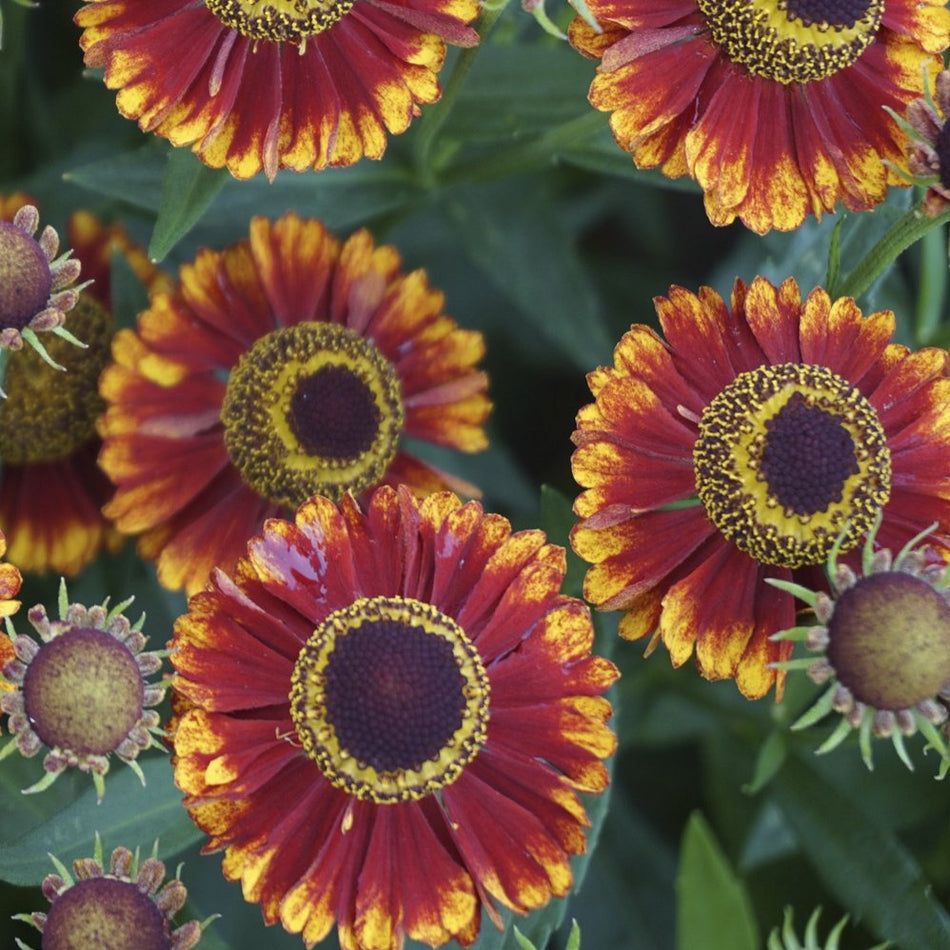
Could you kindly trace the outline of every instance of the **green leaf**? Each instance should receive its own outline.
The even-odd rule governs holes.
[[[156,262],[163,260],[175,246],[200,220],[229,178],[227,170],[208,168],[188,149],[178,148],[170,151],[163,181],[162,201],[148,251],[149,257]]]
[[[106,779],[106,792],[102,805],[97,805],[95,792],[89,776],[83,776],[83,792],[65,806],[53,799],[57,806],[25,834],[4,842],[0,850],[0,879],[17,885],[37,885],[53,869],[47,855],[51,853],[68,865],[74,858],[93,855],[94,835],[98,831],[107,850],[121,845],[134,850],[137,846],[148,853],[157,838],[162,857],[176,854],[192,843],[202,839],[204,835],[191,821],[181,803],[181,794],[174,785],[168,756],[144,756],[140,761],[147,783],[144,788],[132,770],[115,761]]]
[[[563,46],[514,43],[489,43],[484,45],[459,97],[457,106],[445,124],[442,135],[472,144],[503,141],[541,133],[590,111],[585,95],[593,75],[592,63],[579,56],[565,56]],[[544,82],[538,82],[538,76],[544,76]]]
[[[784,763],[787,752],[785,734],[781,731],[772,731],[759,749],[752,781],[742,788],[746,794],[755,795],[769,783]]]
[[[678,879],[677,950],[695,950],[698,946],[708,950],[757,950],[760,941],[749,897],[743,884],[734,873],[707,823],[699,812],[694,812],[690,818],[682,841]]]
[[[854,795],[849,795],[823,778],[815,761],[791,754],[771,785],[772,793],[816,872],[847,909],[881,939],[892,941],[904,950],[929,950],[950,945],[950,916],[934,895],[932,888],[915,859],[884,823],[871,818],[862,805],[863,784],[848,786]]]
[[[140,148],[78,167],[63,174],[65,180],[93,192],[123,201],[135,207],[155,212],[159,209],[166,163],[165,148],[151,138]]]
[[[578,369],[589,370],[611,358],[613,343],[602,322],[597,296],[575,250],[573,238],[552,210],[553,198],[539,189],[519,181],[489,188],[466,189],[456,193],[446,207],[460,243],[485,276],[521,310],[530,326],[516,328],[522,341],[537,332],[549,340]]]

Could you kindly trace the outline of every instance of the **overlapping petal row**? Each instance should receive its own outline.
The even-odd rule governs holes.
[[[363,512],[349,495],[339,507],[319,496],[300,507],[294,521],[268,520],[231,577],[217,570],[208,589],[190,598],[189,613],[178,621],[173,645],[177,679],[176,777],[192,817],[210,837],[206,850],[225,849],[224,873],[242,884],[246,899],[261,903],[267,923],[279,922],[313,946],[336,924],[345,950],[392,950],[407,936],[435,946],[454,938],[467,946],[477,938],[482,907],[496,920],[498,906],[524,913],[568,892],[571,885],[570,855],[584,851],[587,818],[577,792],[602,792],[608,781],[602,760],[616,744],[606,723],[611,707],[601,695],[618,674],[610,662],[590,655],[593,631],[585,605],[558,592],[565,572],[564,550],[548,544],[540,531],[512,533],[508,521],[445,492],[417,501],[407,489],[381,487]],[[487,737],[458,777],[434,795],[386,804],[357,798],[331,783],[295,741],[288,696],[298,654],[325,618],[362,598],[401,597],[431,605],[461,628],[479,654],[490,684]]]
[[[381,158],[389,135],[404,132],[421,105],[435,102],[441,94],[437,78],[448,42],[473,46],[479,38],[469,25],[479,9],[474,0],[358,0],[334,25],[297,43],[250,37],[221,21],[203,0],[91,0],[76,15],[87,66],[105,68],[106,86],[116,90],[119,112],[178,146],[188,145],[210,167],[227,167],[237,178],[249,178],[263,169],[271,179],[280,168],[302,170],[352,164],[363,157]]]
[[[798,228],[807,216],[831,212],[840,200],[848,210],[865,211],[883,200],[888,185],[902,182],[884,161],[906,169],[905,137],[884,107],[901,114],[942,66],[941,52],[950,42],[950,14],[941,0],[888,0],[870,42],[854,62],[807,81],[780,81],[768,76],[783,64],[766,62],[758,73],[739,62],[742,39],[730,36],[737,49],[713,38],[712,19],[736,8],[749,9],[749,16],[773,17],[791,37],[802,28],[783,5],[767,0],[721,5],[682,0],[593,0],[589,8],[603,29],[598,33],[579,16],[571,25],[570,42],[583,53],[601,62],[589,92],[592,105],[610,114],[615,139],[642,168],[660,167],[668,177],[692,176],[702,187],[711,223],[725,226],[737,217],[757,233]],[[835,7],[803,4],[818,20],[834,15]],[[809,46],[797,51],[807,60]]]
[[[466,451],[478,451],[488,443],[482,425],[490,410],[485,374],[475,368],[485,349],[481,333],[464,330],[442,312],[444,295],[429,287],[424,272],[401,273],[399,254],[390,246],[376,247],[367,231],[360,231],[341,244],[319,222],[288,214],[275,223],[254,218],[248,239],[221,252],[202,250],[194,262],[183,267],[175,292],[153,296],[150,308],[139,315],[138,332],[120,331],[113,345],[115,364],[102,375],[101,392],[109,405],[99,425],[105,443],[99,461],[118,488],[106,511],[126,533],[142,533],[139,550],[145,557],[157,559],[160,580],[167,586],[199,590],[215,565],[230,568],[265,518],[286,509],[250,488],[229,456],[221,414],[230,374],[257,341],[282,328],[326,323],[366,340],[389,363],[396,378],[405,415],[400,435]],[[478,490],[398,448],[381,482],[410,485],[420,496],[445,487],[476,495]]]
[[[770,576],[789,580],[794,572],[778,564],[761,564],[726,539],[698,500],[694,453],[702,417],[709,404],[739,375],[765,365],[795,364],[824,367],[855,388],[877,414],[890,454],[890,490],[878,541],[895,550],[934,521],[939,525],[932,541],[947,547],[950,538],[950,383],[945,350],[929,349],[914,353],[891,341],[894,315],[884,310],[864,317],[850,297],[833,301],[819,288],[804,298],[791,278],[777,287],[758,277],[748,287],[737,279],[729,306],[708,287],[695,294],[679,286],[655,301],[663,336],[643,325],[634,325],[615,348],[614,365],[593,371],[587,378],[595,401],[579,412],[572,465],[582,491],[574,506],[581,519],[571,538],[576,551],[592,565],[585,578],[585,597],[602,608],[625,611],[619,632],[631,640],[650,635],[664,642],[676,666],[694,655],[699,671],[709,679],[734,677],[740,690],[750,698],[764,695],[783,676],[767,665],[788,656],[789,645],[770,642],[769,635],[794,625],[793,598],[763,582]],[[817,569],[799,568],[813,585],[824,584]]]

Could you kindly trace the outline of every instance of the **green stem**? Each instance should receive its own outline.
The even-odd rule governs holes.
[[[876,279],[905,251],[929,232],[950,221],[950,210],[935,217],[922,216],[915,210],[911,210],[899,219],[884,235],[852,272],[834,288],[833,296],[838,297],[846,296],[857,298],[864,294]]]
[[[480,39],[479,45],[461,50],[443,91],[438,106],[426,112],[420,123],[415,145],[417,167],[425,177],[431,177],[431,158],[434,145],[439,134],[452,111],[481,48],[498,19],[504,11],[506,4],[503,3],[496,7],[484,7],[476,26]]]
[[[939,329],[945,304],[948,279],[948,261],[947,246],[944,233],[940,230],[934,229],[926,234],[922,241],[921,250],[920,282],[917,311],[915,322],[915,345],[924,346],[932,343]]]

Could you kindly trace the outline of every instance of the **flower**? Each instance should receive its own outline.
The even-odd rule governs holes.
[[[7,618],[16,613],[20,606],[20,601],[15,599],[23,582],[19,571],[14,565],[4,562],[0,562],[0,617]],[[2,669],[7,663],[15,658],[12,642],[7,638],[0,636],[0,694],[13,688],[2,675]],[[5,535],[0,530],[0,559],[4,556],[7,547]]]
[[[804,642],[807,648],[820,657],[786,661],[785,669],[805,668],[814,683],[831,684],[813,706],[791,726],[795,729],[806,728],[833,711],[841,714],[839,725],[818,749],[820,754],[836,748],[854,730],[858,730],[861,753],[867,767],[872,769],[872,738],[890,738],[903,763],[914,769],[902,739],[920,730],[942,759],[941,776],[950,771],[950,748],[936,728],[948,720],[948,710],[941,700],[950,700],[950,564],[926,547],[915,547],[922,537],[912,538],[894,558],[890,549],[873,550],[877,523],[868,534],[862,553],[860,574],[837,561],[838,545],[833,546],[826,564],[831,594],[772,579],[771,584],[801,598],[813,609],[818,624],[777,632],[772,639]]]
[[[141,750],[160,746],[154,736],[163,736],[157,711],[150,709],[161,701],[167,684],[146,683],[146,678],[160,669],[162,652],[142,652],[147,638],[141,633],[144,615],[132,626],[123,612],[132,602],[132,597],[110,609],[108,602],[91,607],[68,603],[65,583],[60,583],[59,620],[50,620],[43,605],[35,605],[26,615],[43,642],[8,630],[16,658],[6,663],[1,672],[14,691],[0,695],[0,711],[9,715],[8,730],[16,737],[0,750],[0,760],[18,750],[26,759],[34,756],[45,746],[48,750],[43,762],[46,775],[24,793],[44,791],[68,766],[91,772],[99,801],[104,793],[104,779],[112,752],[131,767],[144,783],[144,775],[135,759]]]
[[[111,484],[98,467],[97,457],[101,444],[94,426],[105,405],[98,391],[99,374],[109,361],[114,325],[111,310],[111,255],[121,253],[144,284],[154,290],[170,286],[170,279],[149,263],[143,250],[132,242],[120,225],[105,226],[88,212],[76,212],[68,223],[70,242],[92,283],[81,292],[70,316],[70,325],[86,345],[82,350],[52,336],[47,347],[52,358],[68,371],[60,374],[33,350],[23,349],[8,356],[6,387],[11,397],[0,404],[0,521],[10,537],[10,559],[24,571],[50,571],[71,576],[80,572],[101,549],[116,551],[124,540],[100,512],[113,493]]]
[[[572,465],[575,478],[583,489],[574,506],[581,520],[571,535],[575,551],[592,565],[585,578],[585,597],[603,609],[626,611],[619,629],[624,637],[662,639],[677,667],[694,652],[700,673],[710,679],[732,678],[749,699],[763,696],[777,679],[771,663],[787,658],[791,645],[771,643],[769,635],[794,625],[793,599],[761,582],[766,578],[813,578],[846,522],[845,551],[855,547],[883,509],[882,544],[897,548],[933,520],[939,523],[934,545],[950,544],[950,380],[946,379],[947,353],[933,348],[914,353],[889,341],[895,328],[893,313],[881,310],[864,318],[852,298],[833,301],[819,288],[804,299],[791,278],[777,287],[758,277],[748,287],[737,279],[730,308],[708,287],[695,294],[677,286],[655,303],[666,342],[646,326],[634,325],[615,348],[613,367],[596,369],[587,379],[596,401],[579,412]]]
[[[611,126],[617,142],[643,168],[660,167],[668,177],[692,176],[704,191],[707,214],[714,225],[730,224],[737,216],[754,232],[795,229],[811,213],[832,212],[840,199],[849,210],[867,210],[884,199],[887,185],[903,182],[882,160],[904,167],[904,135],[882,106],[901,112],[942,66],[941,52],[950,42],[950,14],[941,0],[877,0],[831,4],[816,0],[618,0],[590,0],[589,9],[603,27],[602,33],[579,17],[569,30],[571,43],[584,54],[602,60],[588,97],[595,108],[612,113]]]
[[[117,103],[122,115],[137,120],[141,129],[166,137],[175,146],[188,145],[209,167],[226,167],[236,178],[249,178],[262,170],[272,179],[279,168],[302,170],[354,164],[362,157],[381,158],[389,135],[404,132],[421,105],[433,103],[441,96],[437,76],[445,58],[445,41],[469,47],[479,38],[469,25],[479,10],[475,0],[274,0],[260,8],[254,0],[90,0],[76,15],[87,67],[104,67],[106,86],[118,90]]]
[[[586,813],[577,792],[603,792],[609,779],[601,759],[615,751],[609,704],[601,695],[619,674],[610,662],[590,655],[593,633],[586,605],[558,593],[566,570],[564,550],[548,544],[540,531],[511,532],[508,521],[445,492],[417,501],[408,489],[383,486],[372,495],[365,513],[349,494],[338,507],[322,496],[301,505],[294,522],[268,520],[231,577],[216,569],[209,588],[192,597],[171,643],[180,716],[174,736],[176,779],[193,820],[210,836],[206,851],[225,849],[225,876],[242,881],[245,898],[262,904],[265,921],[301,934],[310,948],[338,924],[342,950],[396,950],[405,935],[433,946],[454,939],[467,946],[477,938],[482,907],[499,924],[498,904],[524,914],[571,889],[570,855],[585,850]]]
[[[94,858],[74,860],[72,874],[57,858],[50,856],[58,873],[47,875],[42,884],[42,891],[50,903],[49,912],[17,915],[16,919],[32,924],[42,933],[44,950],[65,950],[76,947],[95,947],[105,950],[134,947],[144,950],[190,950],[200,942],[203,928],[208,922],[191,921],[173,930],[172,917],[185,905],[187,890],[177,876],[162,886],[166,871],[164,864],[157,859],[157,845],[152,855],[140,863],[139,854],[120,846],[112,851],[108,872],[104,871],[102,845],[97,833]],[[16,941],[21,950],[31,950],[24,943]]]
[[[58,256],[59,238],[55,229],[47,225],[36,240],[35,236],[39,221],[39,212],[35,206],[27,204],[18,207],[9,220],[0,215],[0,350],[20,350],[27,341],[42,358],[55,368],[62,369],[48,354],[36,333],[48,330],[71,343],[81,345],[63,326],[65,315],[76,305],[80,288],[73,287],[80,274],[80,261],[70,257],[70,250]],[[18,205],[21,196],[13,195],[4,201],[4,211]]]
[[[935,83],[935,99],[928,96],[915,100],[907,107],[905,127],[910,136],[908,159],[909,170],[917,178],[917,182],[928,189],[922,207],[924,213],[930,216],[936,216],[950,207],[950,120],[950,71],[944,70],[937,75]]]
[[[157,558],[159,580],[169,588],[201,589],[214,566],[230,569],[267,516],[291,510],[317,492],[337,500],[348,490],[358,495],[380,482],[409,484],[419,495],[447,487],[472,495],[478,490],[419,461],[402,448],[404,436],[473,452],[487,445],[482,425],[490,409],[486,375],[474,368],[485,350],[481,333],[463,330],[442,313],[443,295],[429,288],[423,271],[402,275],[398,253],[390,246],[375,247],[369,234],[362,230],[341,244],[318,222],[288,214],[275,223],[259,218],[251,222],[250,238],[221,252],[201,251],[193,265],[184,266],[175,293],[157,295],[139,319],[138,333],[121,330],[112,346],[116,364],[102,375],[101,390],[109,405],[99,427],[105,442],[99,460],[118,489],[105,511],[125,533],[142,533],[138,548],[146,558]]]

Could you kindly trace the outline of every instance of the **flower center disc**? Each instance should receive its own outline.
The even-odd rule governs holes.
[[[68,457],[94,437],[96,420],[105,406],[97,388],[99,375],[109,361],[113,326],[112,316],[87,294],[81,294],[78,302],[70,314],[70,328],[88,347],[81,349],[54,335],[47,335],[45,345],[52,358],[68,370],[64,373],[53,369],[29,346],[10,354],[5,385],[9,398],[0,401],[0,460],[13,465],[56,461]]]
[[[221,414],[227,450],[246,482],[263,497],[292,508],[318,493],[338,502],[347,489],[357,495],[380,480],[394,459],[405,420],[399,381],[394,368],[369,341],[341,325],[309,321],[272,332],[255,343],[230,374]]]
[[[925,699],[934,697],[950,680],[950,606],[941,594],[924,580],[902,572],[886,572],[865,577],[839,595],[828,627],[829,635],[827,655],[841,683],[850,689],[855,698],[879,710],[897,711],[910,708]]]
[[[0,329],[13,328],[21,331],[36,314],[44,310],[48,302],[52,286],[52,276],[47,258],[43,250],[31,236],[9,222],[0,221]]]
[[[889,498],[891,466],[886,436],[874,409],[857,389],[825,367],[802,364],[763,366],[740,375],[711,401],[703,413],[694,453],[697,493],[709,517],[726,538],[759,562],[792,568],[824,562],[838,534],[848,525],[843,551],[853,547],[873,525],[875,517]]]
[[[74,628],[43,645],[27,666],[23,684],[24,706],[34,731],[50,749],[68,750],[78,755],[104,755],[116,750],[142,716],[144,696],[143,678],[131,652],[107,632],[90,628]]]
[[[299,44],[305,41],[307,37],[322,33],[344,17],[356,0],[205,0],[206,6],[221,22],[249,39]]]
[[[486,737],[490,685],[478,651],[457,624],[430,604],[399,597],[363,598],[327,617],[300,652],[292,678],[291,713],[301,744],[332,784],[363,800],[386,803],[420,799],[454,782],[479,750]]]
[[[824,79],[853,64],[874,39],[883,16],[884,0],[697,0],[713,39],[731,62],[741,65],[754,75],[786,84],[807,82]]]
[[[47,950],[170,950],[171,942],[165,917],[154,901],[131,883],[103,877],[96,877],[78,881],[54,900],[49,909],[43,931],[42,947]]]

